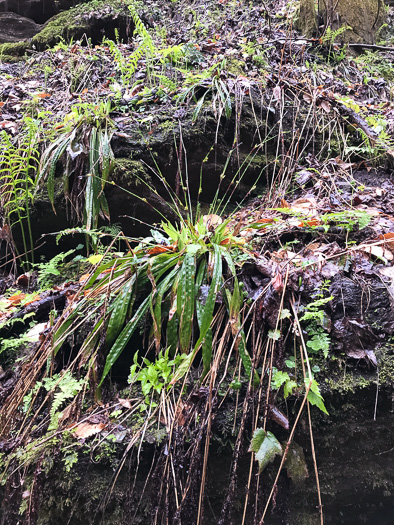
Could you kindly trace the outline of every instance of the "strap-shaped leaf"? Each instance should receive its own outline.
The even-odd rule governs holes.
[[[161,336],[162,316],[162,303],[164,294],[167,292],[173,282],[174,278],[179,270],[179,267],[174,268],[160,284],[157,288],[157,293],[155,299],[155,305],[153,309],[153,297],[151,297],[151,307],[153,323],[153,329],[156,347],[156,351],[158,354],[160,347]]]
[[[212,279],[206,302],[201,316],[200,329],[200,334],[192,352],[184,359],[178,369],[177,369],[171,382],[173,384],[183,377],[189,369],[198,350],[202,344],[212,323],[215,304],[217,295],[221,281],[222,275],[222,267],[221,250],[219,246],[215,244],[214,246],[214,257]],[[208,357],[208,354],[206,354],[206,361]]]
[[[93,181],[94,175],[90,172],[87,177],[87,183],[85,193],[85,215],[86,231],[90,231],[92,227],[94,208],[94,192]]]
[[[133,317],[124,328],[118,337],[110,350],[108,355],[106,361],[102,377],[99,386],[100,386],[107,375],[132,336],[139,323],[148,310],[150,297],[148,296],[143,302],[140,306],[136,312]]]
[[[105,183],[107,181],[111,171],[113,159],[113,155],[110,143],[111,137],[106,130],[103,132],[101,132],[100,143],[100,149],[102,169],[102,189],[104,189]]]
[[[211,328],[209,328],[202,343],[202,351],[203,365],[203,369],[202,380],[209,371],[211,366],[212,354],[212,345],[213,337]]]
[[[54,193],[55,177],[56,167],[59,160],[62,155],[68,146],[73,137],[73,133],[70,136],[65,138],[60,144],[54,153],[50,163],[49,172],[47,182],[47,189],[49,198],[52,205],[53,210],[55,211],[54,206]]]
[[[167,325],[166,335],[167,337],[167,347],[169,348],[171,356],[175,355],[178,345],[178,325],[179,325],[177,313],[177,296],[175,295],[173,300],[173,304],[171,305],[169,317]]]
[[[133,288],[135,281],[135,275],[133,275],[131,279],[124,285],[123,289],[115,300],[110,315],[106,336],[106,341],[110,346],[119,334],[125,322],[130,301],[133,294]]]
[[[221,250],[219,246],[215,244],[214,246],[214,256],[212,278],[206,301],[201,319],[200,334],[199,341],[201,338],[200,344],[205,335],[210,327],[213,319],[213,314],[216,301],[216,297],[218,292],[221,281],[222,275],[222,255]]]
[[[181,352],[189,352],[191,338],[195,304],[195,255],[192,253],[186,253],[182,265],[177,294],[177,311],[179,319],[179,341]]]

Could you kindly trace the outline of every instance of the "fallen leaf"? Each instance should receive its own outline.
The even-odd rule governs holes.
[[[16,283],[19,286],[23,287],[27,287],[29,283],[30,277],[30,275],[28,274],[22,274],[17,278]]]
[[[304,214],[308,216],[314,217],[318,216],[317,209],[317,203],[315,197],[306,197],[304,198],[300,198],[293,202],[291,206],[291,210],[295,212]]]
[[[273,90],[273,95],[274,99],[278,102],[281,100],[282,90],[280,86],[278,85],[277,84]]]
[[[118,398],[118,403],[123,407],[129,409],[133,408],[132,407],[131,401],[128,399],[126,399]]]
[[[325,100],[322,100],[320,106],[326,113],[330,113],[331,109],[331,106],[329,102]]]
[[[272,282],[272,286],[277,292],[281,292],[283,289],[283,281],[282,277],[280,273],[278,273],[274,278]]]
[[[165,253],[171,250],[171,247],[163,246],[155,246],[155,247],[147,251],[147,254],[151,255],[155,255],[163,253]]]
[[[360,245],[355,249],[359,250],[383,260],[389,261],[393,260],[394,256],[392,252],[390,250],[383,248],[385,247],[374,245]]]
[[[215,214],[209,214],[207,215],[202,216],[203,222],[207,229],[213,229],[220,225],[223,221],[221,217]]]
[[[335,162],[341,169],[346,170],[352,167],[353,167],[353,163],[348,163],[344,162],[339,156],[335,158]]]
[[[387,246],[393,253],[394,251],[394,234],[393,232],[389,232],[381,235],[379,235],[379,240],[381,240],[385,241],[384,246]]]
[[[37,294],[35,294],[31,299],[26,302],[25,302],[23,306],[26,306],[35,302],[39,300],[40,300],[40,296]]]
[[[100,432],[105,428],[105,424],[103,423],[91,424],[87,422],[79,424],[74,431],[74,435],[79,439],[85,439]]]
[[[38,324],[33,327],[27,332],[26,336],[35,341],[38,341],[39,339],[40,334],[46,330],[49,326],[49,322],[44,322]]]
[[[21,293],[22,294],[16,294],[8,298],[8,299],[13,307],[19,304],[25,299],[26,295]]]

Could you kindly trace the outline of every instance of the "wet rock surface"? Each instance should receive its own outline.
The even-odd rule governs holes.
[[[4,0],[0,0],[0,12],[12,12],[33,20],[39,24],[43,23],[60,11],[71,7],[81,2],[77,0]]]
[[[17,42],[30,39],[41,30],[42,26],[36,23],[32,19],[10,12],[0,13],[0,43],[13,42]]]

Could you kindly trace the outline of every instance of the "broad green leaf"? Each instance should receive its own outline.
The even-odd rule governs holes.
[[[290,444],[288,449],[284,466],[287,470],[287,475],[295,482],[301,482],[305,480],[308,476],[308,470],[303,449],[300,445],[293,441]],[[283,444],[283,448],[285,448],[287,444],[285,441]]]
[[[287,381],[286,381],[284,385],[284,396],[285,400],[289,395],[292,395],[293,391],[293,389],[297,387],[297,383],[295,381],[291,380]]]
[[[202,380],[206,375],[210,369],[212,357],[212,343],[213,339],[212,332],[211,328],[209,328],[202,343],[202,351],[203,365],[203,369]]]
[[[320,390],[318,384],[316,380],[312,379],[311,387],[308,393],[307,398],[309,402],[313,405],[317,406],[321,411],[328,415],[329,415],[327,410],[324,404],[324,400],[320,392]],[[305,378],[305,384],[306,388],[308,387],[309,383],[309,378]]]
[[[274,340],[275,341],[279,340],[281,336],[281,334],[280,330],[276,329],[277,330],[269,330],[268,335],[268,337]]]
[[[133,317],[124,328],[112,346],[107,357],[102,377],[99,385],[100,387],[104,379],[109,372],[121,353],[133,334],[139,323],[148,310],[150,297],[148,296],[139,307]]]
[[[289,318],[291,317],[291,313],[290,310],[284,308],[284,309],[281,310],[280,315],[280,319],[284,319]]]
[[[94,254],[88,258],[88,262],[93,265],[95,265],[100,262],[103,258],[103,255],[98,254]]]
[[[175,277],[179,269],[177,267],[172,270],[158,287],[157,292],[155,299],[155,306],[153,309],[153,302],[151,302],[151,307],[153,323],[153,329],[156,347],[156,351],[158,352],[160,347],[161,334],[162,320],[162,305],[163,297],[173,283]]]
[[[193,321],[195,305],[194,292],[195,294],[195,257],[194,253],[186,253],[180,273],[177,295],[177,311],[179,319],[179,341],[181,352],[188,352],[190,348]]]
[[[280,388],[282,384],[288,381],[290,381],[290,378],[287,372],[278,371],[277,369],[273,368],[273,371],[271,383],[271,387],[276,390]]]
[[[274,435],[270,432],[267,432],[263,429],[260,428],[255,430],[251,443],[249,451],[255,453],[255,458],[259,464],[259,474],[263,471],[267,465],[273,461],[276,455],[282,456],[283,452],[281,445]]]
[[[133,275],[131,279],[126,283],[113,304],[113,308],[111,312],[106,335],[106,341],[108,345],[111,345],[119,334],[123,327],[126,318],[133,292],[133,288],[135,281],[135,275]]]

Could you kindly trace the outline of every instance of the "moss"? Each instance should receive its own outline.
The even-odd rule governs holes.
[[[228,58],[226,64],[226,68],[229,72],[234,74],[238,76],[239,75],[244,75],[245,73],[245,62],[234,58]]]
[[[333,392],[338,392],[342,394],[353,393],[360,389],[366,388],[370,386],[373,381],[376,380],[376,377],[370,378],[357,374],[353,372],[349,372],[342,375],[338,378],[332,378],[327,380],[328,385],[329,389]]]
[[[16,61],[20,57],[24,55],[29,46],[28,42],[15,42],[13,43],[5,43],[0,45],[0,58],[2,62],[12,62]]]
[[[116,14],[128,14],[127,7],[121,0],[109,0],[105,1],[95,0],[87,4],[83,4],[54,16],[46,25],[43,30],[33,37],[32,42],[36,48],[40,50],[54,45],[62,39],[68,41],[72,39],[80,38],[85,34],[90,37],[91,28],[95,18],[101,20],[112,18]],[[104,13],[100,12],[104,7]],[[110,12],[107,11],[109,6]]]
[[[393,348],[394,347],[390,346],[385,348],[380,352],[379,361],[379,381],[381,385],[388,386],[393,386],[394,380],[394,361]]]
[[[124,19],[128,18],[127,0],[124,4],[121,0],[94,0],[86,4],[83,4],[60,13],[51,18],[47,23],[44,28],[29,41],[25,41],[14,43],[7,43],[0,45],[0,55],[3,61],[11,61],[9,57],[19,57],[24,55],[28,48],[33,48],[40,51],[53,46],[62,40],[68,41],[78,39],[85,35],[94,39],[95,33],[100,34],[103,29],[107,29],[107,26],[116,24],[117,19],[116,15],[123,15]],[[111,38],[111,34],[106,31],[107,36]],[[94,28],[97,23],[98,27]]]
[[[114,182],[122,187],[137,186],[141,185],[145,180],[148,184],[151,180],[143,163],[139,160],[134,160],[127,158],[117,158],[114,163],[114,170],[111,178]]]
[[[387,16],[384,4],[384,0],[363,0],[363,3],[358,0],[339,0],[335,7],[334,22],[332,29],[334,31],[341,27],[347,26],[351,28],[346,31],[341,33],[339,39],[343,42],[367,43],[373,44],[375,39],[375,35],[386,20]],[[324,20],[326,19],[325,5],[321,2],[320,10]],[[313,0],[304,0],[304,3],[314,3]]]

